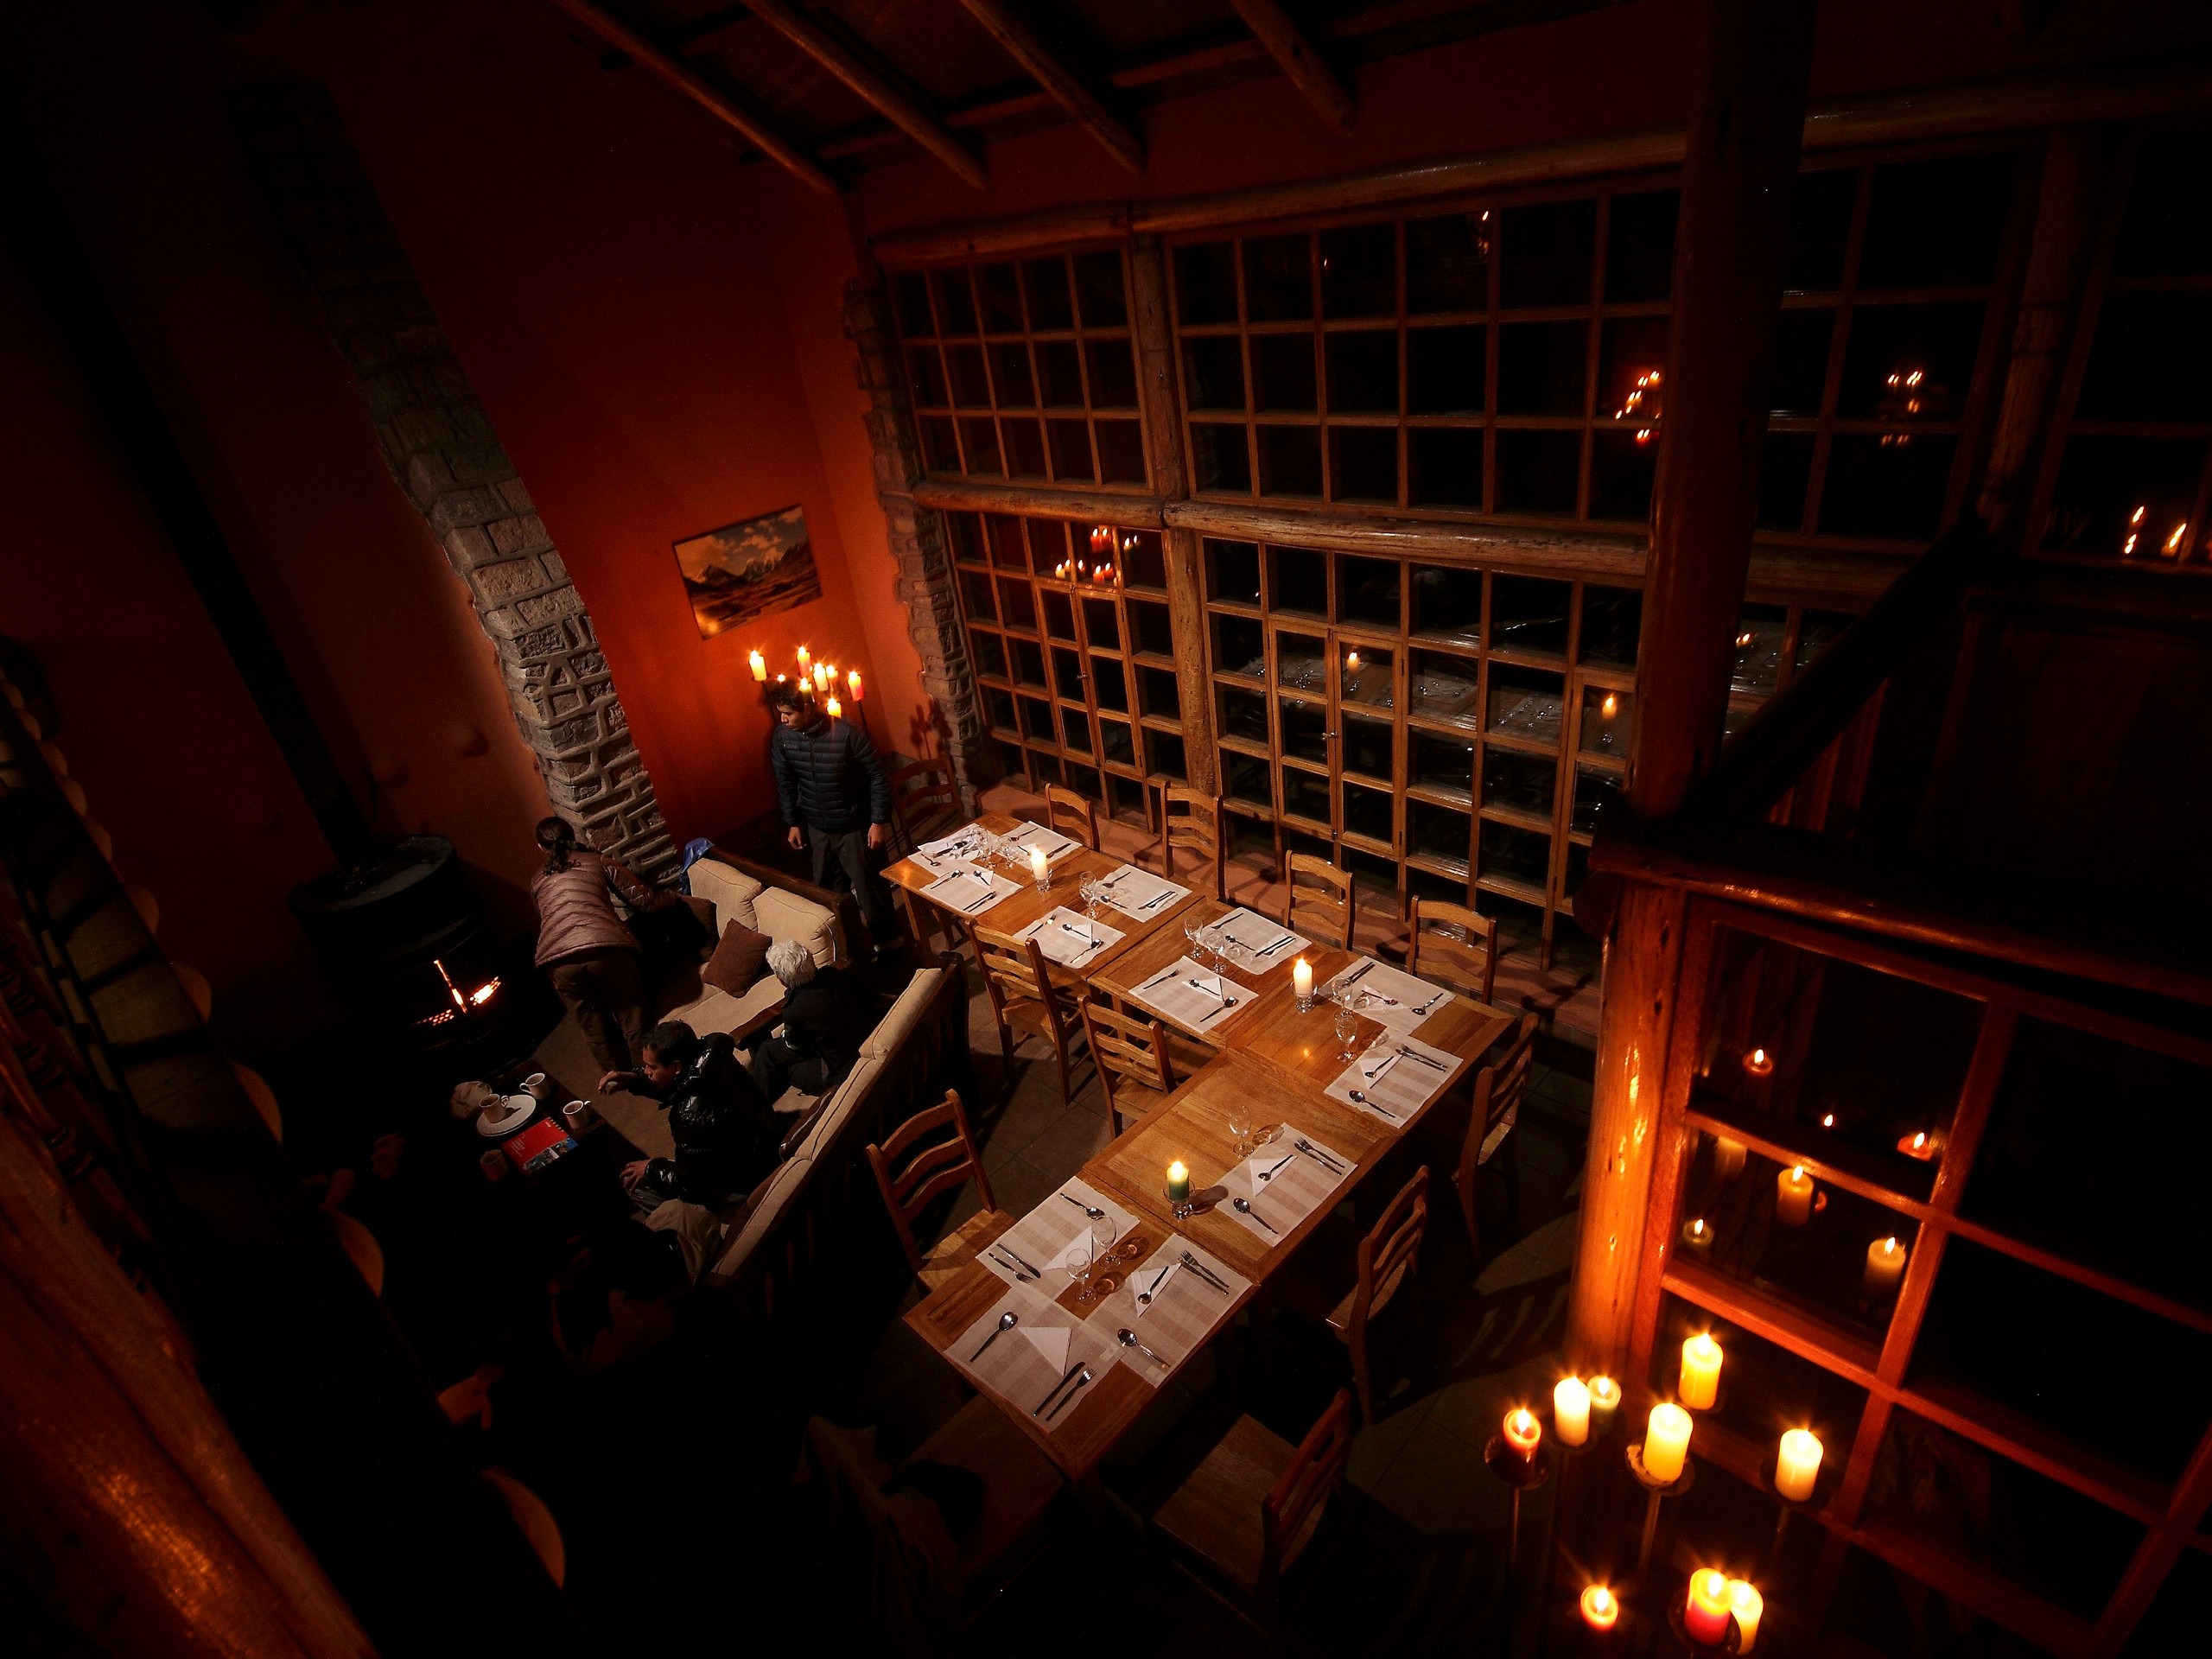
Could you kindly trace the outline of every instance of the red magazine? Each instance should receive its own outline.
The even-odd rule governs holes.
[[[512,1136],[505,1143],[506,1154],[521,1170],[539,1171],[575,1149],[576,1144],[557,1121],[544,1120]]]

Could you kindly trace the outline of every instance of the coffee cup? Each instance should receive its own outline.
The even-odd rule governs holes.
[[[544,1072],[536,1072],[524,1078],[521,1086],[524,1092],[540,1103],[546,1101],[554,1090],[551,1084]]]
[[[596,1125],[596,1119],[588,1102],[580,1099],[569,1101],[561,1110],[565,1128],[573,1136],[581,1135]]]
[[[508,1161],[503,1150],[493,1149],[480,1154],[480,1166],[487,1180],[496,1182],[503,1179],[506,1173]]]

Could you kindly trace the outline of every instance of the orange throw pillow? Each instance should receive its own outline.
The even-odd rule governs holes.
[[[734,922],[723,931],[710,959],[701,970],[701,977],[709,984],[734,996],[741,996],[757,982],[766,970],[766,956],[772,941],[768,936]]]

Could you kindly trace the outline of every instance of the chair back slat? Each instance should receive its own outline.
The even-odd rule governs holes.
[[[1099,850],[1099,833],[1096,804],[1077,792],[1061,785],[1047,783],[1044,791],[1047,809],[1048,828],[1079,841],[1092,852]]]
[[[912,1271],[921,1273],[925,1259],[914,1230],[915,1223],[931,1202],[972,1176],[984,1211],[995,1210],[995,1202],[957,1091],[948,1090],[943,1101],[912,1116],[879,1145],[870,1142],[863,1150]],[[924,1141],[949,1128],[950,1139]]]
[[[1476,1080],[1467,1136],[1460,1157],[1460,1181],[1469,1181],[1482,1160],[1484,1148],[1494,1129],[1516,1115],[1530,1074],[1538,1016],[1533,1012],[1525,1014],[1505,1051],[1481,1070]]]
[[[1352,1310],[1353,1323],[1363,1326],[1390,1303],[1416,1266],[1427,1219],[1428,1170],[1424,1166],[1418,1168],[1360,1243],[1357,1257],[1358,1274]]]
[[[1303,1551],[1317,1526],[1323,1509],[1340,1488],[1347,1469],[1352,1439],[1351,1395],[1341,1389],[1308,1432],[1262,1503],[1263,1547],[1262,1582],[1266,1583],[1291,1565]]]
[[[908,846],[931,837],[930,832],[950,826],[965,813],[951,771],[942,761],[921,760],[893,769],[887,779],[895,822]]]
[[[1189,852],[1198,861],[1200,875],[1211,878],[1215,899],[1226,902],[1224,843],[1222,798],[1178,783],[1162,783],[1160,795],[1162,826],[1160,843],[1164,873],[1172,879],[1175,874],[1177,851]]]
[[[1086,1039],[1098,1071],[1116,1130],[1120,1125],[1116,1077],[1133,1079],[1147,1090],[1171,1094],[1177,1085],[1166,1028],[1159,1020],[1142,1020],[1087,1001],[1080,1006]]]
[[[1356,906],[1351,874],[1313,855],[1286,849],[1281,876],[1287,893],[1284,924],[1294,930],[1342,949],[1351,949]]]
[[[971,923],[969,931],[986,977],[1001,995],[1024,1000],[1049,1001],[1050,975],[1040,949],[1034,941],[1021,941],[1008,934]]]
[[[1484,916],[1468,906],[1416,896],[1414,900],[1409,970],[1414,976],[1438,982],[1488,1004],[1494,999],[1497,919]]]

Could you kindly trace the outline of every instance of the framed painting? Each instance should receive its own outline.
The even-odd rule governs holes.
[[[820,600],[823,593],[802,506],[795,505],[674,543],[674,550],[701,638],[710,639],[734,626]]]

